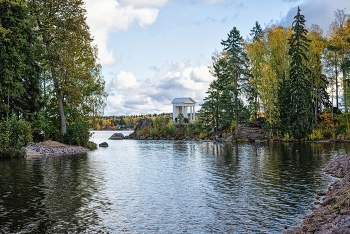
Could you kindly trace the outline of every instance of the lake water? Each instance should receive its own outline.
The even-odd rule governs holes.
[[[14,159],[0,160],[0,233],[195,233],[281,233],[285,226],[289,227],[300,224],[302,215],[309,213],[317,191],[324,190],[335,179],[323,173],[322,169],[329,160],[350,152],[350,146],[346,144],[330,144],[310,143],[300,144],[264,143],[216,144],[208,142],[158,141],[137,141],[131,140],[113,141],[107,140],[114,132],[96,132],[92,139],[95,143],[108,142],[109,148],[101,148],[85,155],[37,158],[33,159]]]

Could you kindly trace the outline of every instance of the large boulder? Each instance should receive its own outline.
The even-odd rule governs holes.
[[[108,139],[113,140],[123,140],[124,139],[124,135],[121,133],[115,133]]]

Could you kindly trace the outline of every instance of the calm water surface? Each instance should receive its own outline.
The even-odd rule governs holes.
[[[107,140],[114,132],[96,132],[92,140],[98,143],[105,141],[109,143],[109,148],[101,148],[85,155],[29,159],[0,160],[0,233],[184,233],[280,233],[285,226],[291,227],[300,223],[301,215],[309,213],[317,190],[325,190],[334,179],[324,174],[321,170],[329,160],[350,152],[350,146],[343,144],[268,144],[220,144],[176,141],[135,141],[131,140],[115,141]]]

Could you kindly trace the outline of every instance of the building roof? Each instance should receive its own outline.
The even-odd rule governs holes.
[[[193,99],[189,97],[184,97],[186,98],[176,98],[171,102],[172,104],[177,103],[192,104],[196,103]]]

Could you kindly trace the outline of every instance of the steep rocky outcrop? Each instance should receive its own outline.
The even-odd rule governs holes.
[[[242,125],[239,129],[239,133],[238,138],[242,139],[246,139],[249,141],[256,141],[269,139],[268,138],[265,131],[266,130],[256,127],[252,126]]]
[[[153,124],[153,120],[149,118],[144,118],[146,119],[141,119],[135,129],[135,132],[137,132],[145,128],[151,128]]]

